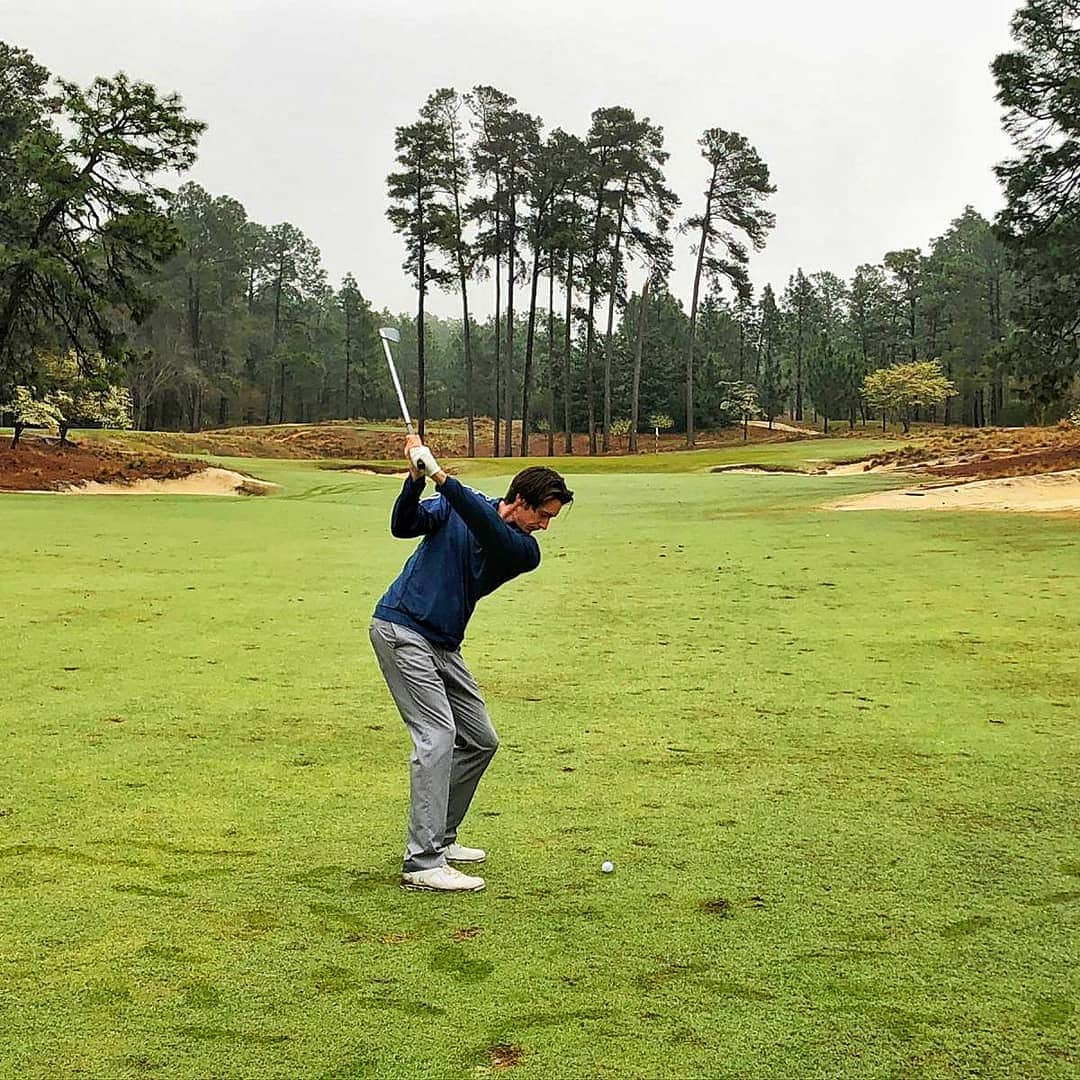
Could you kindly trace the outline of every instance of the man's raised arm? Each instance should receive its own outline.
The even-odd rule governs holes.
[[[395,538],[412,538],[430,534],[440,527],[446,520],[448,509],[446,503],[434,504],[434,509],[430,509],[419,500],[425,485],[423,475],[415,479],[411,476],[405,480],[402,490],[394,504],[391,515],[390,532]]]
[[[410,451],[422,445],[418,436],[409,436],[405,443],[405,450],[410,472],[393,507],[390,526],[391,534],[397,538],[412,538],[429,534],[437,530],[446,520],[449,514],[449,508],[445,501],[436,501],[429,507],[422,504],[419,500],[425,485],[425,472],[414,464]]]
[[[486,498],[464,486],[454,478],[442,474],[445,478],[438,482],[443,499],[456,511],[484,550],[506,564],[523,572],[534,570],[540,564],[540,549],[535,539],[505,523]]]
[[[533,538],[506,523],[485,497],[465,487],[443,471],[428,447],[421,445],[411,448],[408,455],[416,473],[427,473],[435,482],[443,498],[443,505],[448,504],[462,519],[485,552],[505,565],[519,572],[533,571],[540,563],[540,547]]]

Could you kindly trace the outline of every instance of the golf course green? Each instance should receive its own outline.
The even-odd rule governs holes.
[[[503,741],[460,837],[488,851],[486,891],[470,896],[400,891],[410,745],[366,640],[372,607],[414,546],[391,538],[386,527],[400,481],[290,461],[224,461],[282,486],[266,498],[0,496],[0,630],[3,636],[3,751],[0,774],[0,1077],[556,1077],[1071,1078],[1080,1056],[1080,727],[1080,532],[1075,515],[826,511],[825,502],[899,482],[877,476],[711,474],[712,465],[741,461],[789,465],[868,452],[872,444],[819,440],[707,452],[559,462],[577,497],[541,539],[543,565],[480,603],[463,647]],[[497,495],[521,461],[462,464],[461,479]]]

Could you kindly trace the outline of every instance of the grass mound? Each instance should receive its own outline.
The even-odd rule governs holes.
[[[235,457],[248,456],[277,459],[400,460],[405,434],[402,422],[357,420],[310,424],[291,424],[230,427],[194,433],[174,432],[123,432],[81,431],[80,438],[93,444],[120,448]],[[468,451],[467,425],[463,419],[428,422],[425,438],[437,456],[449,458],[465,458]],[[639,454],[685,450],[685,436],[667,432],[658,439],[651,435],[639,435]],[[744,444],[741,428],[729,428],[718,431],[698,433],[697,443],[699,450]],[[794,430],[773,430],[751,427],[746,442],[756,445],[780,443],[809,438],[806,432]],[[475,419],[475,442],[477,457],[493,457],[494,431],[490,418]],[[548,435],[532,434],[529,441],[529,456],[540,457],[548,455]],[[588,436],[579,434],[573,437],[573,456],[589,456]],[[610,456],[628,454],[628,439],[614,438]],[[515,422],[511,441],[515,454],[520,448],[520,422]],[[564,436],[558,435],[554,441],[554,455],[564,456]]]

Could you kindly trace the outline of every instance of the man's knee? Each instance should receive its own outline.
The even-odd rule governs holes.
[[[429,717],[418,720],[414,718],[411,723],[407,721],[418,756],[429,761],[435,761],[452,756],[455,742],[455,731],[452,722],[433,720]]]

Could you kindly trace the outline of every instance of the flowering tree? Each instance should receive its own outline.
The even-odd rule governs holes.
[[[112,428],[126,429],[132,426],[132,403],[130,393],[126,387],[114,385],[110,380],[103,364],[90,358],[80,363],[73,351],[62,354],[51,354],[41,357],[41,367],[49,388],[43,396],[43,402],[49,406],[55,416],[55,426],[59,432],[61,444],[66,444],[68,431],[73,427],[90,425]]]
[[[863,385],[863,392],[868,402],[887,415],[891,413],[902,421],[904,434],[909,433],[912,410],[919,406],[938,406],[957,391],[955,386],[947,379],[936,361],[911,362],[879,369],[866,376]]]
[[[719,406],[721,412],[729,416],[737,417],[742,421],[744,442],[748,436],[748,422],[754,415],[760,411],[757,389],[752,383],[740,381],[723,384],[724,397]]]
[[[49,394],[45,402],[57,413],[56,425],[59,431],[61,444],[66,444],[67,433],[72,427],[94,425],[106,428],[127,430],[132,426],[132,403],[130,393],[126,387],[109,386],[102,390],[97,390],[81,384],[72,391],[62,390]]]
[[[11,413],[13,417],[14,432],[11,444],[12,449],[17,448],[22,433],[29,427],[41,427],[53,430],[59,427],[59,416],[55,405],[48,401],[37,399],[30,388],[23,386],[14,387],[11,399],[0,404],[0,413]]]

